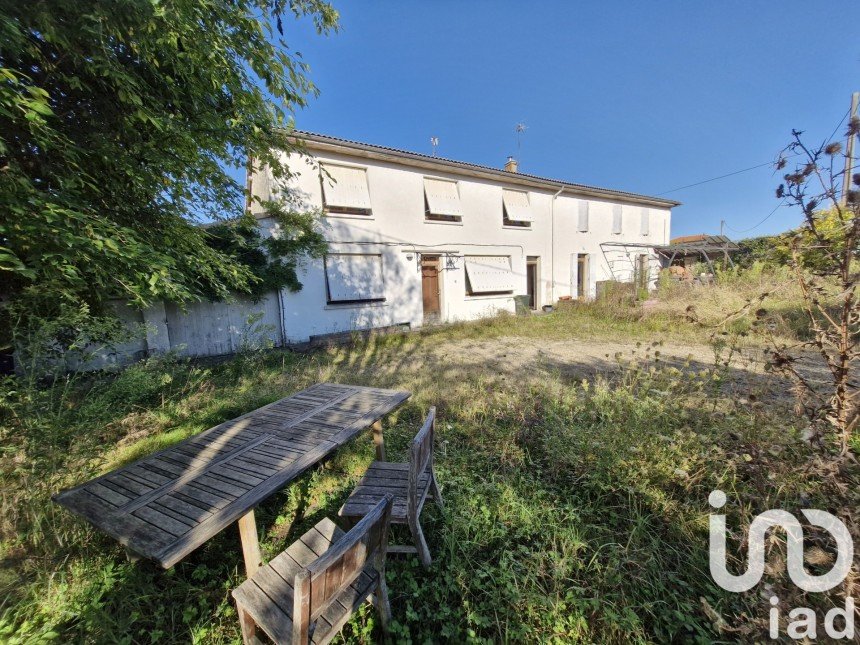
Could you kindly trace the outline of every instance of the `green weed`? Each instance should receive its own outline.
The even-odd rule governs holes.
[[[237,531],[229,528],[168,572],[146,562],[129,563],[118,545],[49,501],[50,494],[322,380],[408,389],[415,395],[385,423],[389,459],[405,460],[408,444],[429,405],[438,406],[437,468],[446,503],[444,511],[429,503],[421,519],[435,560],[428,572],[413,557],[391,556],[388,571],[396,640],[404,642],[708,642],[760,636],[766,609],[758,596],[726,594],[712,584],[707,563],[707,494],[718,486],[740,502],[728,513],[732,526],[742,527],[753,514],[774,506],[794,510],[801,502],[837,510],[851,491],[830,489],[803,470],[810,454],[799,437],[804,425],[767,388],[741,384],[732,336],[714,346],[712,363],[665,364],[656,338],[701,339],[697,329],[663,332],[676,313],[646,314],[615,302],[575,303],[555,314],[523,318],[503,317],[404,336],[373,337],[356,345],[303,355],[285,352],[254,353],[214,365],[167,358],[145,361],[121,373],[59,380],[52,387],[26,388],[13,379],[4,382],[0,444],[3,485],[0,579],[0,639],[9,642],[238,642],[241,636],[228,592],[243,579]],[[485,365],[430,361],[430,348],[471,338],[607,338],[642,338],[639,349],[618,359],[618,368],[604,376],[583,380],[550,365],[516,379]],[[372,442],[362,437],[267,501],[256,514],[267,558],[279,552],[322,517],[333,517],[372,458]],[[363,608],[345,628],[343,640],[370,643],[381,634],[374,611]],[[778,589],[787,582],[775,573],[769,581]]]

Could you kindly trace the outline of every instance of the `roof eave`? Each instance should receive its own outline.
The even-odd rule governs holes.
[[[533,187],[540,187],[555,192],[561,189],[566,193],[600,199],[612,199],[628,203],[665,208],[680,206],[680,202],[655,197],[543,178],[521,173],[514,173],[499,169],[390,148],[301,131],[293,131],[288,134],[288,138],[301,140],[304,144],[305,148],[333,152],[346,152],[354,156],[404,163],[412,166],[430,170],[446,169],[470,176],[487,179],[502,180],[510,184]]]

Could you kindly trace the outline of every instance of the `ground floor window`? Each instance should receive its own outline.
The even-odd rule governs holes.
[[[512,294],[515,288],[515,278],[512,270],[510,256],[465,256],[466,289],[467,295],[479,295]]]
[[[380,302],[385,300],[385,294],[381,254],[328,254],[325,258],[325,273],[328,304],[345,304],[371,302]]]

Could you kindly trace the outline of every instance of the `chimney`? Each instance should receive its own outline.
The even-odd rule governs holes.
[[[518,165],[517,161],[513,156],[509,156],[504,166],[504,170],[508,172],[517,173],[518,171]]]

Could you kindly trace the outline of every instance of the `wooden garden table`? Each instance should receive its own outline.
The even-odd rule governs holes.
[[[214,427],[173,446],[83,484],[56,494],[54,500],[121,542],[132,555],[148,558],[168,569],[234,521],[238,521],[247,576],[252,575],[262,565],[253,508],[371,425],[378,459],[385,460],[381,418],[412,396],[409,392],[327,383],[322,383]]]

